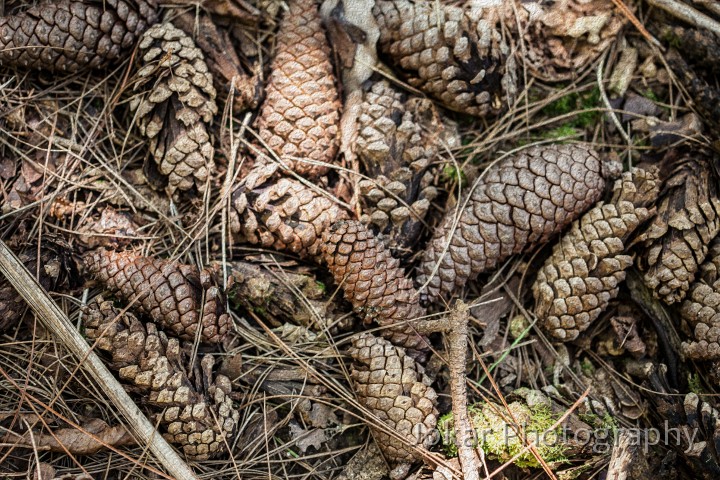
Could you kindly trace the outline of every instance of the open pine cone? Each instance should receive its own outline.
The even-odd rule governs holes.
[[[437,394],[430,385],[431,381],[424,375],[423,367],[406,354],[405,350],[369,333],[364,333],[352,339],[353,344],[348,353],[354,359],[351,376],[359,402],[368,409],[381,421],[385,424],[385,428],[376,427],[372,419],[370,423],[374,438],[387,461],[393,466],[423,459],[416,449],[429,446],[439,416],[436,408]],[[387,427],[394,430],[401,440],[386,432]]]
[[[429,341],[418,333],[407,322],[421,317],[426,313],[419,303],[419,296],[412,283],[405,275],[397,260],[392,257],[389,252],[363,224],[357,221],[340,221],[324,231],[322,236],[321,257],[327,265],[337,284],[343,288],[345,297],[364,318],[366,322],[376,321],[384,328],[379,332],[394,344],[409,349],[412,353],[428,351]]]
[[[497,112],[512,102],[517,90],[516,62],[510,54],[510,48],[501,32],[501,20],[505,10],[501,2],[491,7],[467,9],[424,0],[377,0],[373,12],[380,28],[379,52],[390,59],[410,85],[423,91],[453,110],[473,115],[484,115]]]
[[[131,108],[136,111],[137,123],[142,134],[149,138],[154,164],[148,162],[145,169],[149,179],[159,184],[167,182],[166,190],[172,195],[176,190],[189,190],[195,185],[199,191],[204,191],[211,176],[215,172],[214,150],[209,132],[213,117],[217,112],[215,101],[216,94],[212,78],[200,49],[196,47],[192,39],[171,23],[166,22],[152,27],[142,36],[138,58],[141,65],[135,89],[145,91],[131,100]]]
[[[716,166],[717,158],[711,151],[676,149],[670,151],[662,161],[661,171],[668,172],[658,203],[657,214],[642,232],[639,253],[639,265],[644,274],[644,281],[654,292],[655,296],[670,304],[681,301],[694,280],[700,264],[705,260],[709,245],[720,231],[720,192]]]
[[[648,208],[656,199],[659,192],[659,180],[655,171],[646,171],[635,167],[615,182],[613,199],[608,204],[600,202],[572,224],[570,229],[553,248],[552,254],[541,269],[533,286],[533,292],[536,302],[535,310],[541,327],[557,340],[572,341],[593,323],[607,307],[610,301],[618,295],[619,285],[625,278],[625,271],[634,261],[628,253],[628,240],[640,225],[651,216],[654,210]]]
[[[261,140],[280,157],[281,161],[298,174],[311,177],[317,177],[326,173],[338,150],[338,131],[340,102],[332,65],[330,61],[331,50],[327,40],[315,0],[290,0],[277,35],[276,53],[271,65],[271,72],[266,90],[266,97],[257,120],[257,128]],[[315,165],[304,160],[321,163]]]
[[[186,456],[193,460],[206,460],[227,450],[226,445],[235,433],[239,419],[239,412],[233,406],[230,398],[231,382],[226,376],[218,374],[212,377],[213,357],[208,355],[202,358],[201,368],[204,378],[191,382],[186,372],[197,371],[189,364],[187,352],[183,350],[177,339],[169,338],[152,323],[143,324],[130,313],[125,313],[100,297],[96,298],[84,308],[86,334],[90,340],[96,341],[99,349],[109,352],[112,356],[111,367],[118,371],[121,380],[132,384],[147,396],[147,403],[161,409],[159,420],[165,430],[164,437],[170,442],[180,445]]]
[[[54,3],[44,2],[17,13],[0,18],[0,64],[5,65],[59,71],[74,72],[86,67],[97,68],[124,57],[131,52],[138,37],[151,25],[157,21],[156,5],[154,0],[106,0],[102,2],[62,0]]]
[[[230,212],[230,231],[238,240],[273,249],[295,253],[303,257],[315,257],[320,251],[322,240],[322,233],[337,221],[348,218],[348,213],[328,197],[318,191],[294,179],[282,178],[268,184],[268,180],[276,172],[276,166],[266,165],[255,168],[234,191],[232,195],[232,208]]]
[[[434,185],[434,171],[442,148],[441,140],[452,146],[460,144],[454,128],[441,122],[439,113],[430,100],[418,98],[407,99],[405,95],[391,86],[386,79],[372,84],[365,93],[358,117],[358,136],[352,146],[363,167],[364,178],[358,182],[363,209],[360,220],[378,232],[387,235],[391,247],[408,251],[416,242],[422,230],[425,217],[438,192]]]
[[[584,145],[550,145],[542,147],[532,147],[491,166],[473,187],[467,205],[461,210],[458,224],[453,232],[454,216],[449,214],[435,233],[424,254],[417,283],[422,286],[429,280],[425,294],[431,302],[442,296],[449,296],[456,288],[460,288],[483,272],[493,269],[510,256],[524,251],[526,247],[546,242],[600,199],[604,188],[604,180],[601,174],[601,163],[596,152]]]
[[[226,310],[225,294],[217,284],[214,273],[208,269],[198,270],[194,265],[185,265],[178,262],[143,256],[131,251],[109,251],[102,248],[86,253],[85,258],[85,268],[108,290],[131,304],[132,309],[149,316],[156,323],[163,328],[168,328],[181,339],[194,340],[199,329],[200,341],[218,343],[222,341],[232,326],[232,321]]]

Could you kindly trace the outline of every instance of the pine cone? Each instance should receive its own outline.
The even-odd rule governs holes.
[[[155,0],[106,0],[102,2],[65,1],[54,3],[42,3],[15,14],[0,18],[0,65],[72,72],[85,68],[98,68],[123,57],[131,52],[138,36],[157,20]]]
[[[557,340],[572,341],[593,323],[607,307],[610,301],[617,296],[620,284],[625,278],[625,270],[634,263],[627,251],[627,241],[639,226],[654,213],[646,207],[655,201],[659,192],[659,182],[656,172],[636,168],[626,173],[615,183],[613,199],[607,204],[600,202],[572,224],[570,229],[553,248],[552,254],[541,269],[533,286],[533,292],[536,302],[535,310],[541,326]]]
[[[430,278],[426,294],[430,301],[442,296],[447,296],[481,273],[493,269],[510,256],[524,251],[526,247],[546,242],[596,202],[603,194],[604,182],[601,173],[601,163],[596,152],[583,145],[552,145],[543,147],[531,147],[490,167],[472,190],[469,201],[461,212],[457,228],[451,233],[455,218],[450,214],[437,230],[424,255],[417,283],[422,285]],[[431,277],[438,262],[440,263],[437,273]],[[443,251],[449,241],[449,248],[444,256]]]
[[[340,221],[322,233],[321,257],[327,265],[335,280],[344,290],[344,296],[363,317],[366,322],[377,321],[383,328],[380,333],[394,344],[418,352],[428,351],[429,341],[419,334],[407,322],[421,317],[426,313],[419,303],[419,297],[410,280],[406,278],[399,264],[363,224],[356,221]]]
[[[310,164],[303,160],[331,164],[338,150],[338,131],[340,103],[330,58],[331,50],[327,41],[315,0],[291,0],[287,3],[289,8],[282,21],[277,36],[276,54],[271,66],[272,71],[266,89],[266,98],[257,120],[257,127],[260,138],[271,149],[279,155],[282,161],[299,174],[316,178],[329,170],[327,166]]]
[[[424,446],[429,447],[433,432],[437,423],[438,412],[436,408],[437,394],[430,385],[431,381],[425,376],[423,368],[406,354],[405,350],[369,333],[365,333],[353,338],[353,345],[348,353],[354,360],[351,375],[359,402],[405,440],[401,440],[387,433],[385,429],[371,426],[375,440],[389,463],[398,464],[422,460],[421,455],[415,450]]]
[[[185,373],[195,370],[188,363],[187,356],[177,339],[169,338],[152,323],[143,324],[130,313],[124,313],[99,296],[84,309],[86,334],[90,340],[97,341],[97,347],[112,354],[111,366],[118,371],[121,379],[132,384],[147,395],[147,402],[161,410],[160,421],[167,431],[162,435],[172,443],[179,444],[188,458],[194,460],[205,460],[222,452],[237,428],[239,413],[233,406],[230,398],[231,382],[227,377],[219,374],[212,379],[213,356],[205,356],[201,362],[202,372],[205,377],[194,385]]]
[[[493,7],[468,9],[421,0],[414,2],[407,0],[377,0],[373,9],[380,31],[378,49],[395,64],[409,84],[429,94],[448,108],[456,111],[479,116],[498,112],[512,101],[517,89],[516,63],[501,32],[501,22],[505,9],[501,4]]]
[[[689,152],[678,149],[669,152],[663,160],[661,171],[669,172],[660,195],[656,215],[653,220],[644,230],[641,236],[640,260],[639,265],[644,274],[644,281],[657,297],[670,304],[683,300],[701,264],[704,260],[710,243],[720,232],[720,203],[715,159],[710,152],[702,151]]]
[[[217,111],[212,77],[205,62],[201,50],[196,47],[192,39],[167,21],[152,27],[146,31],[140,42],[138,81],[134,89],[144,89],[145,93],[134,98],[131,103],[131,108],[136,111],[137,123],[142,134],[149,138],[151,152],[156,165],[146,164],[149,179],[162,175],[162,181],[167,177],[167,192],[172,195],[176,190],[189,190],[195,185],[201,191],[205,190],[208,180],[215,171],[214,150],[208,130]]]
[[[348,213],[326,196],[296,180],[286,178],[282,178],[271,184],[265,186],[265,180],[274,174],[275,168],[271,166],[256,168],[232,194],[232,209],[230,213],[230,229],[239,241],[245,241],[268,248],[295,253],[303,257],[315,257],[320,250],[322,232],[337,221],[348,218]],[[259,180],[256,175],[264,170],[268,171]]]
[[[49,235],[45,235],[42,240],[39,253],[37,242],[32,241],[15,249],[16,242],[8,242],[17,255],[20,261],[37,280],[46,291],[51,292],[64,285],[71,285],[79,275],[68,244],[60,238]],[[10,328],[20,320],[27,306],[25,302],[21,296],[4,276],[0,275],[0,332]]]
[[[453,145],[460,143],[456,131],[441,123],[439,113],[430,100],[417,98],[405,99],[403,94],[393,88],[388,81],[382,80],[374,83],[365,94],[358,117],[358,138],[353,145],[355,152],[363,166],[366,178],[359,181],[358,185],[363,205],[362,222],[373,226],[374,230],[389,236],[390,246],[409,250],[416,242],[422,230],[423,222],[433,200],[438,194],[431,169],[439,154],[439,140],[445,133],[449,138],[445,140]]]
[[[177,262],[146,257],[131,251],[118,252],[101,249],[88,252],[85,257],[85,266],[88,272],[103,284],[106,289],[129,303],[134,310],[146,315],[163,328],[168,328],[181,339],[194,340],[199,327],[200,329],[200,341],[218,343],[222,341],[232,326],[232,320],[225,310],[226,301],[223,291],[217,286],[214,274],[208,269],[198,270],[195,266],[181,264]]]

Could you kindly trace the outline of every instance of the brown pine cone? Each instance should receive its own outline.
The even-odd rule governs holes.
[[[200,192],[205,190],[209,180],[215,170],[213,147],[209,129],[217,109],[215,102],[216,92],[213,85],[213,80],[200,49],[196,47],[192,39],[168,21],[152,27],[144,33],[140,42],[138,58],[141,65],[135,89],[142,89],[144,93],[133,98],[131,108],[136,111],[137,123],[141,133],[150,139],[150,148],[155,164],[146,164],[147,175],[152,181],[161,175],[160,183],[164,183],[167,176],[167,192],[172,195],[176,190],[190,190],[195,184]]]
[[[319,254],[322,241],[321,236],[334,222],[348,218],[348,213],[329,198],[296,180],[283,177],[271,184],[265,184],[266,179],[273,175],[275,168],[270,165],[254,169],[233,193],[230,215],[230,230],[235,235],[237,240],[281,251],[288,251],[304,257],[314,257]]]
[[[430,346],[428,340],[419,334],[406,322],[421,318],[426,312],[419,304],[419,295],[413,287],[411,280],[407,279],[398,262],[363,224],[357,221],[341,221],[322,232],[321,257],[327,265],[337,284],[343,288],[345,297],[366,322],[377,321],[383,328],[380,333],[394,344],[418,352],[426,352]]]
[[[340,103],[332,65],[330,61],[331,50],[327,41],[315,0],[290,0],[277,35],[276,55],[271,64],[272,71],[266,89],[266,98],[256,123],[260,139],[291,169],[301,175],[317,177],[329,171],[327,166],[308,163],[304,160],[328,164],[332,162],[338,150],[338,130]]]
[[[97,68],[130,54],[139,35],[157,20],[155,0],[66,1],[52,3],[42,3],[15,14],[0,18],[0,65],[74,72],[86,67]]]
[[[210,269],[199,270],[194,265],[185,265],[178,262],[146,257],[131,251],[109,251],[102,248],[86,253],[85,258],[85,268],[108,290],[131,304],[133,310],[149,316],[156,323],[163,328],[168,328],[181,339],[194,340],[199,327],[200,329],[200,341],[218,343],[222,341],[231,328],[233,322],[225,309],[226,302],[224,292],[217,286],[215,276]]]
[[[526,247],[546,242],[601,198],[605,184],[601,172],[601,163],[595,151],[584,145],[550,145],[542,147],[533,147],[511,156],[488,168],[472,190],[469,200],[461,212],[457,228],[452,232],[454,216],[448,215],[424,253],[418,284],[423,286],[430,278],[425,294],[431,302],[442,296],[447,296],[481,273],[493,269],[510,256],[524,251]],[[438,271],[432,275],[439,261]],[[449,248],[443,253],[449,241]]]
[[[369,333],[364,333],[353,338],[353,344],[348,353],[354,359],[351,375],[359,402],[388,427],[381,429],[370,422],[375,440],[389,463],[394,466],[398,464],[410,463],[423,458],[416,449],[430,446],[432,435],[437,423],[438,413],[436,408],[437,394],[430,385],[431,381],[424,374],[423,367],[406,354],[405,350]],[[386,432],[386,428],[393,430],[405,440],[401,440]]]
[[[512,102],[517,89],[516,63],[501,31],[501,22],[505,9],[501,4],[493,7],[468,9],[422,0],[412,2],[408,0],[378,0],[372,10],[380,28],[379,51],[390,58],[410,85],[427,93],[452,110],[479,116],[497,112]]]
[[[33,240],[23,245],[17,245],[18,241],[12,241],[8,242],[11,249],[15,251],[20,261],[46,291],[51,292],[64,285],[72,285],[79,275],[68,244],[60,238],[50,235],[44,235],[38,252],[37,242]],[[0,275],[0,332],[10,328],[20,320],[27,307],[27,305],[21,296],[4,276]]]
[[[642,233],[639,266],[644,273],[644,281],[654,292],[655,296],[670,304],[681,301],[692,283],[700,265],[705,259],[709,245],[720,231],[720,203],[716,165],[717,159],[712,153],[702,150],[691,151],[676,149],[669,152],[662,162],[661,171],[669,172],[661,192],[655,217]]]
[[[111,368],[118,370],[121,379],[132,384],[147,395],[147,402],[162,410],[159,419],[166,431],[163,435],[169,442],[180,445],[188,459],[203,460],[224,452],[237,427],[240,413],[233,407],[230,397],[231,383],[227,377],[219,374],[212,378],[213,356],[205,356],[200,363],[204,379],[193,384],[185,373],[194,371],[177,339],[169,338],[152,323],[143,324],[130,313],[125,313],[100,297],[96,297],[84,310],[86,333],[89,339],[97,342],[97,347],[112,354]]]
[[[353,144],[354,151],[363,165],[365,178],[359,181],[358,185],[363,207],[362,222],[372,226],[375,231],[388,235],[390,247],[408,251],[416,242],[422,230],[424,218],[438,193],[434,185],[433,163],[437,161],[440,153],[440,140],[444,135],[446,144],[457,145],[459,141],[456,130],[440,121],[440,114],[430,100],[417,98],[406,99],[402,93],[394,89],[386,79],[372,84],[369,90],[365,92],[358,117],[358,138]]]
[[[610,301],[617,296],[620,284],[625,278],[625,270],[634,262],[628,251],[627,241],[637,228],[652,215],[653,211],[647,208],[657,199],[660,183],[655,170],[647,171],[637,168],[626,173],[615,183],[613,199],[607,204],[600,202],[572,224],[570,229],[553,248],[552,254],[541,269],[533,286],[533,292],[536,302],[535,311],[541,327],[557,340],[572,341],[593,323],[607,307]]]

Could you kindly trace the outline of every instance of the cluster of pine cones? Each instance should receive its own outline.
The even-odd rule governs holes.
[[[670,150],[658,165],[644,164],[626,170],[588,143],[534,145],[497,157],[470,185],[464,185],[454,211],[449,207],[440,223],[444,164],[462,144],[454,118],[495,116],[511,108],[522,92],[519,52],[529,52],[528,66],[544,80],[567,79],[570,71],[587,69],[625,24],[609,0],[597,0],[596,17],[606,19],[598,32],[580,30],[583,2],[558,2],[557,9],[572,3],[570,27],[550,26],[549,19],[559,13],[550,6],[523,7],[527,2],[495,2],[466,8],[427,0],[375,0],[369,15],[376,34],[377,72],[358,75],[355,55],[373,28],[342,23],[342,0],[328,13],[314,0],[289,0],[279,23],[262,102],[250,127],[258,133],[239,150],[242,166],[232,172],[226,150],[220,156],[217,139],[218,91],[231,98],[216,69],[223,68],[211,41],[194,39],[194,29],[152,0],[108,0],[102,3],[62,0],[17,9],[0,19],[0,62],[4,67],[76,74],[113,65],[133,55],[126,87],[128,115],[148,149],[143,167],[146,183],[176,204],[218,194],[225,199],[222,242],[279,251],[326,268],[355,315],[378,329],[354,335],[347,353],[353,360],[350,377],[377,444],[393,468],[422,460],[438,421],[438,395],[424,366],[435,346],[417,328],[431,314],[445,309],[482,275],[498,270],[510,258],[554,242],[531,287],[538,328],[556,342],[575,341],[599,319],[619,294],[628,270],[636,264],[648,289],[666,305],[678,304],[687,337],[680,350],[687,359],[711,362],[713,377],[720,386],[720,212],[716,153],[699,148]],[[46,238],[39,244],[16,242],[13,249],[46,291],[75,291],[81,271],[104,291],[81,307],[86,337],[106,354],[111,368],[150,406],[163,435],[193,461],[227,454],[238,431],[240,413],[233,399],[233,381],[214,370],[213,355],[196,358],[196,345],[216,348],[233,336],[233,321],[217,271],[139,253],[132,249],[87,248],[79,241]],[[27,309],[6,278],[0,278],[0,331],[14,327]],[[333,48],[350,30],[355,48],[337,54],[348,91],[343,91],[335,72]],[[260,103],[239,86],[242,109]],[[518,47],[529,32],[539,32],[524,50]],[[407,271],[415,260],[418,274],[412,278]]]

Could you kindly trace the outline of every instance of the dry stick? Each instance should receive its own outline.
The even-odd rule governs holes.
[[[688,5],[676,0],[647,0],[649,4],[653,5],[666,11],[677,18],[694,26],[709,30],[720,36],[720,22],[716,21],[710,17],[696,10]]]
[[[85,340],[70,322],[68,318],[38,283],[2,240],[0,240],[0,274],[3,274],[28,304],[49,331],[80,360],[89,373],[93,376],[118,410],[125,418],[130,428],[136,435],[141,445],[146,445],[171,475],[180,480],[198,480],[197,476],[158,432],[99,358],[90,348]]]
[[[481,463],[474,447],[475,439],[473,434],[474,430],[469,419],[467,408],[466,368],[466,355],[468,335],[469,306],[459,299],[455,305],[448,319],[449,327],[448,335],[449,349],[450,386],[451,392],[455,434],[459,460],[464,480],[479,480]]]

